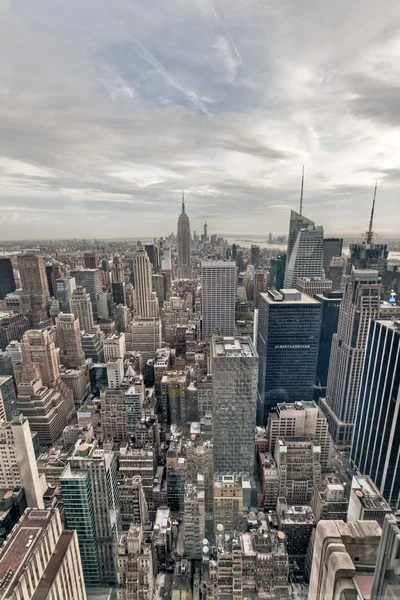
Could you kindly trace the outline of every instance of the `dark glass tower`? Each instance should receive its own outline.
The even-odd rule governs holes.
[[[338,291],[328,291],[322,294],[315,294],[314,298],[322,304],[322,319],[320,339],[318,359],[316,381],[314,391],[314,399],[317,400],[321,397],[325,397],[327,384],[332,342],[333,336],[337,331],[341,301],[343,297],[343,293]]]
[[[400,440],[400,321],[390,321],[372,320],[370,327],[365,356],[351,455],[352,464],[361,474],[370,476],[387,502],[397,511],[400,506],[400,460],[399,456]]]
[[[0,258],[0,300],[4,299],[6,295],[15,291],[16,287],[11,260],[8,258]]]

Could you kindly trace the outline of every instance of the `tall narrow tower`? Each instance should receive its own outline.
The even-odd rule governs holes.
[[[178,220],[178,230],[177,234],[178,242],[178,278],[191,278],[191,247],[190,224],[189,218],[185,212],[185,207],[184,192],[182,192],[182,211]]]
[[[31,254],[18,255],[18,266],[20,275],[22,290],[21,300],[22,310],[29,319],[30,325],[33,329],[45,327],[50,324],[47,307],[50,297],[46,275],[45,265],[43,257]]]
[[[135,255],[134,264],[134,276],[136,296],[136,304],[137,316],[142,317],[153,317],[158,315],[158,302],[156,293],[152,291],[152,267],[148,255],[143,248],[140,248]]]

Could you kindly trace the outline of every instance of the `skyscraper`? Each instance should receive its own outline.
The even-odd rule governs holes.
[[[333,335],[337,333],[338,324],[341,301],[343,297],[343,293],[339,291],[330,291],[318,294],[313,297],[322,304],[322,318],[317,370],[314,395],[316,400],[326,395],[326,390],[331,352]]]
[[[213,334],[215,328],[218,328],[222,336],[233,336],[235,329],[235,298],[236,264],[233,262],[215,261],[202,261],[201,266],[202,296],[202,335],[203,339]]]
[[[60,353],[60,361],[66,368],[74,368],[85,364],[85,356],[82,349],[81,334],[79,319],[72,314],[60,313],[56,319],[57,342]]]
[[[400,464],[399,460],[400,428],[400,321],[371,320],[368,339],[366,347],[360,392],[358,402],[353,440],[350,457],[354,466],[361,474],[371,477],[386,501],[397,511],[400,507]]]
[[[278,291],[284,287],[284,281],[287,258],[287,254],[282,254],[275,257],[272,257],[270,261],[269,287]]]
[[[345,283],[345,289],[339,315],[338,330],[333,338],[327,385],[326,399],[322,400],[322,407],[327,416],[332,437],[335,443],[346,444],[351,443],[355,420],[358,396],[360,388],[363,364],[369,324],[372,319],[377,318],[379,314],[381,287],[379,282],[378,271],[357,269],[353,268],[351,274],[344,277]]]
[[[307,228],[308,226],[315,227],[315,223],[309,219],[298,213],[292,210],[290,214],[290,218],[288,238],[287,257],[287,263],[289,262],[293,249],[297,239],[298,233],[301,229]]]
[[[254,291],[253,293],[254,307],[258,309],[260,298],[260,294],[266,291],[266,274],[262,269],[257,269],[255,273],[254,280]]]
[[[259,397],[260,401],[258,419],[259,424],[266,424],[269,411],[274,408],[278,402],[288,402],[312,400],[318,354],[321,320],[321,305],[318,301],[295,290],[284,290],[279,293],[272,289],[261,295],[259,307],[259,316],[257,349],[260,357],[259,380]]]
[[[54,343],[51,339],[48,330],[29,330],[24,334],[21,346],[22,348],[22,357],[24,366],[34,364],[39,365],[40,375],[43,385],[48,386],[54,386],[59,380],[59,371],[56,348]]]
[[[189,218],[185,212],[185,206],[184,195],[182,191],[182,211],[179,217],[178,222],[177,240],[178,248],[178,278],[191,278],[191,248],[190,225]]]
[[[323,241],[323,261],[324,269],[328,268],[331,263],[332,257],[341,257],[343,248],[343,239],[339,238],[325,238]]]
[[[240,474],[252,478],[254,473],[254,432],[256,420],[258,365],[258,357],[257,352],[250,337],[229,337],[213,336],[211,343],[211,371],[213,379],[213,419],[214,472],[220,475],[231,474]]]
[[[98,317],[98,308],[97,301],[98,295],[102,290],[102,278],[100,269],[83,269],[81,270],[75,270],[70,272],[70,276],[75,278],[77,287],[78,286],[84,287],[89,294],[92,306],[93,317],[96,321]]]
[[[97,257],[96,252],[92,251],[87,251],[89,252],[84,252],[84,268],[87,269],[96,269],[97,267]]]
[[[298,277],[323,277],[324,273],[323,268],[323,228],[315,225],[311,220],[306,227],[302,227],[298,229],[296,239],[290,254],[287,260],[284,284],[285,288],[292,288],[296,287]]]
[[[113,257],[112,278],[113,283],[125,283],[124,264],[120,256],[118,255]]]
[[[49,325],[51,322],[48,316],[48,305],[50,298],[46,275],[45,264],[42,256],[30,254],[18,255],[18,264],[22,288],[21,303],[23,311],[29,319],[31,328]]]
[[[87,293],[86,288],[78,286],[73,292],[71,298],[71,309],[74,316],[78,319],[81,330],[89,333],[92,331],[94,324],[93,318],[92,305],[89,294]]]
[[[144,249],[140,248],[135,255],[134,264],[134,276],[136,296],[136,312],[139,317],[154,317],[158,315],[158,302],[156,294],[152,290],[152,267],[148,256]]]
[[[0,258],[0,300],[3,300],[7,294],[15,291],[16,287],[15,282],[11,260],[8,258]]]
[[[76,282],[75,278],[71,277],[64,277],[56,280],[56,287],[55,294],[56,298],[59,302],[61,312],[68,313],[72,312],[71,303],[72,292],[76,289]]]
[[[260,247],[256,245],[252,245],[251,248],[251,259],[250,261],[252,265],[253,265],[255,269],[258,269],[259,265],[260,255]]]

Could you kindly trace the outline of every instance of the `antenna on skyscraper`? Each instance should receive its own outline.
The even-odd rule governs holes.
[[[184,190],[182,190],[182,214],[186,213],[185,212],[185,205],[184,194]]]
[[[366,234],[366,241],[369,245],[372,242],[374,233],[372,228],[373,226],[373,222],[375,206],[377,187],[377,180],[376,183],[374,191],[373,201],[370,220],[369,224],[369,228]]]
[[[303,205],[303,198],[304,180],[304,166],[303,164],[302,175],[301,191],[300,204],[300,215],[302,215]]]

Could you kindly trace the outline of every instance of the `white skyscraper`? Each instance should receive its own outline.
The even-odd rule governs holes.
[[[316,226],[311,220],[308,225],[300,228],[297,232],[296,240],[287,263],[286,267],[284,283],[284,288],[295,288],[299,277],[305,278],[320,277],[324,277],[323,262],[323,240],[324,234],[322,226]]]
[[[141,248],[136,253],[134,261],[134,280],[136,295],[136,312],[139,317],[154,317],[158,315],[158,302],[156,293],[152,291],[152,266],[147,253]]]
[[[215,328],[219,328],[221,336],[233,336],[235,329],[235,294],[236,272],[236,263],[232,262],[216,261],[202,261],[201,268],[202,292],[202,333],[203,339],[213,334]]]
[[[93,314],[92,306],[90,296],[85,287],[78,287],[72,292],[71,302],[71,306],[72,312],[79,321],[80,326],[83,331],[90,333],[94,325]]]
[[[184,196],[182,192],[182,211],[179,217],[178,222],[177,240],[178,242],[178,278],[191,278],[191,248],[190,225],[189,217],[185,212],[185,205]]]

